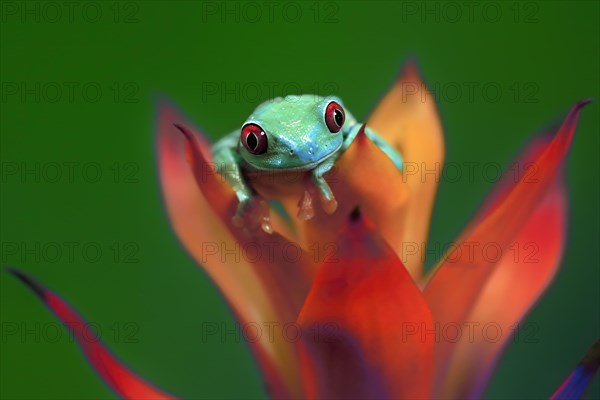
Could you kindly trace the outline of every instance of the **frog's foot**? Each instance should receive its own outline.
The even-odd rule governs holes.
[[[325,212],[330,215],[334,213],[337,210],[338,204],[337,200],[334,197],[328,198],[321,197],[322,206]]]
[[[336,211],[338,204],[328,185],[322,186],[317,185],[316,189],[312,188],[305,190],[303,195],[298,202],[298,218],[305,220],[309,220],[313,218],[315,214],[314,204],[314,200],[317,195],[320,199],[322,208],[327,214],[331,215]]]
[[[252,197],[252,198],[239,202],[236,213],[232,219],[233,225],[246,231],[251,234],[255,232],[260,228],[265,232],[269,234],[273,234],[273,229],[271,223],[269,206],[265,200],[259,197]]]
[[[298,206],[299,207],[297,216],[302,220],[309,220],[313,218],[315,214],[313,204],[313,197],[309,190],[305,190],[303,195],[299,201]]]
[[[316,180],[316,185],[320,195],[321,204],[323,209],[326,213],[330,215],[334,213],[338,207],[338,203],[334,196],[332,191],[328,184],[327,184],[323,178],[321,178]]]

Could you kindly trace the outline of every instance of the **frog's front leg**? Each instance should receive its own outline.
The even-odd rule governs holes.
[[[394,164],[399,171],[403,171],[403,158],[399,152],[381,136],[376,132],[369,127],[365,127],[365,133],[370,140],[383,151]]]
[[[272,233],[269,207],[265,200],[253,192],[247,183],[240,167],[240,159],[235,147],[237,143],[232,134],[224,138],[215,145],[212,150],[213,158],[217,171],[223,177],[233,190],[239,202],[236,212],[232,220],[233,224],[239,228],[243,228],[250,232],[254,231],[260,227],[267,233]],[[235,135],[237,139],[237,131]]]
[[[394,164],[399,171],[402,171],[404,162],[401,154],[379,134],[369,127],[365,125],[364,130],[365,135],[381,150],[383,151]],[[356,123],[354,125],[350,125],[344,132],[344,141],[342,147],[342,151],[347,150],[356,138],[357,135],[363,125]]]
[[[336,211],[338,204],[330,187],[323,175],[333,167],[336,157],[331,157],[316,167],[312,172],[312,181],[318,192],[323,209],[328,214],[332,214]],[[300,202],[299,207],[298,217],[305,220],[311,219],[314,215],[313,202],[311,191],[306,190]]]

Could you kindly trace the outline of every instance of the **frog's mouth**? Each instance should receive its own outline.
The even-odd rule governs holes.
[[[323,163],[327,160],[329,159],[341,148],[342,144],[340,144],[340,145],[333,149],[332,151],[321,157],[317,160],[297,166],[284,168],[282,169],[296,171],[306,170],[310,170]]]
[[[315,168],[319,165],[324,163],[340,150],[343,143],[341,143],[334,148],[328,153],[320,157],[317,160],[308,162],[293,166],[272,166],[268,168],[259,168],[255,166],[251,168],[255,170],[268,171],[282,172],[291,171],[307,171],[311,170]]]

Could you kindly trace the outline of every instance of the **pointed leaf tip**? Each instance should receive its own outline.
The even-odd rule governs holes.
[[[600,366],[600,339],[595,342],[581,362],[581,365],[589,368],[598,369]]]
[[[578,365],[550,398],[550,400],[575,399],[581,399],[586,391],[594,376],[600,366],[600,340],[597,340],[592,346]]]
[[[185,136],[186,140],[191,141],[193,136],[191,132],[185,127],[184,126],[177,123],[173,123],[174,128],[175,127]]]
[[[421,80],[421,77],[416,59],[410,57],[405,63],[402,67],[399,77],[399,79],[410,81],[413,80]]]
[[[584,106],[593,102],[593,98],[585,98],[587,99],[583,99],[577,102],[575,105],[577,108],[581,108]]]
[[[366,127],[366,123],[360,126],[360,128],[356,134],[356,136],[354,140],[358,146],[362,147],[367,146],[370,139],[368,137],[365,131]]]
[[[70,329],[73,336],[91,365],[105,383],[116,393],[121,397],[127,399],[174,399],[175,397],[158,389],[126,368],[104,345],[98,337],[87,330],[88,323],[68,304],[57,295],[47,289],[23,272],[11,267],[5,269],[20,280],[36,293],[43,301],[46,306]]]
[[[569,112],[562,125],[563,128],[576,124],[579,114],[584,107],[592,102],[592,98],[586,98],[588,99],[583,99],[575,103],[571,108]]]
[[[39,283],[29,276],[22,272],[12,267],[5,267],[6,271],[14,276],[27,286],[39,297],[44,301],[46,301],[46,296],[43,287]]]

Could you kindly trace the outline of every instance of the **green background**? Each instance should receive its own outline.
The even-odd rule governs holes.
[[[162,205],[157,178],[153,133],[155,94],[166,94],[214,139],[238,126],[258,103],[272,96],[306,91],[339,95],[358,118],[363,120],[408,57],[416,58],[427,82],[438,87],[439,108],[447,142],[447,162],[495,162],[506,165],[533,133],[562,118],[576,100],[591,97],[597,100],[584,109],[567,167],[570,202],[570,224],[564,264],[555,282],[525,322],[537,327],[536,343],[516,342],[509,347],[486,394],[490,398],[526,398],[547,396],[557,387],[600,333],[599,244],[599,2],[475,2],[472,15],[463,1],[452,4],[412,2],[272,3],[273,15],[266,4],[227,3],[217,2],[76,2],[72,13],[58,1],[59,16],[43,2],[20,3],[2,2],[1,51],[1,155],[4,176],[1,189],[2,265],[17,265],[69,300],[87,319],[100,326],[103,339],[133,370],[170,391],[187,398],[263,398],[265,394],[256,368],[244,343],[232,339],[200,341],[203,320],[234,326],[232,316],[215,288],[182,249],[171,230]],[[110,398],[112,394],[86,364],[65,333],[55,342],[54,318],[41,303],[14,278],[1,273],[2,350],[0,364],[1,398]],[[441,183],[433,217],[430,242],[450,243],[493,185],[479,175],[474,182]],[[52,164],[79,163],[71,183],[65,169],[59,182],[50,182]],[[41,177],[8,175],[9,168],[32,168],[39,164]],[[70,241],[78,244],[73,256],[54,257],[51,244],[58,243],[63,252]],[[97,262],[83,256],[82,248],[101,248],[103,254]],[[98,164],[103,174],[98,183],[88,182]],[[22,251],[40,246],[41,259]],[[478,87],[471,98],[466,88],[473,81]],[[32,333],[20,336],[26,330],[41,332],[39,339]]]

